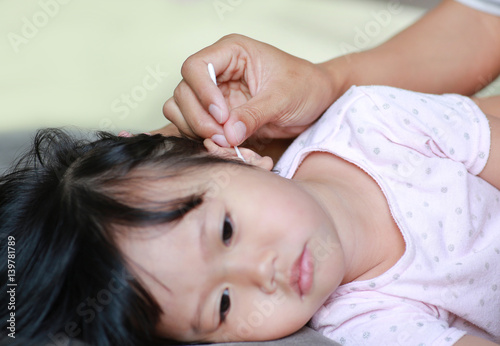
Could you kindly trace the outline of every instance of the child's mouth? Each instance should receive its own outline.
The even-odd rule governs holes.
[[[293,290],[298,293],[301,298],[305,295],[309,293],[312,287],[313,280],[314,274],[314,259],[306,245],[301,254],[297,260],[293,263],[290,279],[290,284]]]

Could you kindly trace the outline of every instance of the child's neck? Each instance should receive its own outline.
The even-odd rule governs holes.
[[[385,197],[379,186],[368,174],[358,167],[338,157],[328,153],[315,152],[308,155],[304,160],[293,178],[296,182],[310,192],[324,208],[335,226],[345,255],[346,271],[342,284],[353,281],[370,279],[382,274],[393,266],[401,257],[405,250],[404,239],[391,214]]]

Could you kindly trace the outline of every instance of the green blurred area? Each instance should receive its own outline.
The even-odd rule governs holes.
[[[152,130],[165,125],[166,121],[162,114],[162,106],[181,79],[180,70],[183,61],[190,55],[230,33],[240,33],[271,44],[290,53],[315,62],[323,61],[347,52],[375,45],[385,40],[420,17],[425,10],[398,1],[342,0],[39,0],[2,0],[0,7],[0,132],[29,131],[40,127],[73,125],[87,129],[101,129],[116,132],[124,129],[135,132]]]

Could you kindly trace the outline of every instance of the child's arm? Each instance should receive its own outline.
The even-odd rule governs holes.
[[[482,338],[470,335],[466,335],[460,339],[460,340],[453,345],[458,346],[494,346],[499,344],[497,344]]]
[[[490,152],[487,164],[479,176],[493,185],[498,189],[500,189],[500,95],[487,98],[473,99],[487,116],[490,125],[491,135],[491,141]]]

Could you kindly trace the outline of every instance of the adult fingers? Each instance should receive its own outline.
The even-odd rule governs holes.
[[[196,136],[190,128],[184,118],[182,114],[173,97],[170,97],[165,103],[163,107],[163,112],[165,117],[183,134],[188,137],[192,138],[196,138]]]
[[[217,134],[222,135],[223,131],[221,125],[216,122],[210,114],[200,105],[199,101],[187,84],[183,80],[174,91],[174,96],[165,103],[163,110],[165,117],[177,126],[180,131],[185,135],[192,138],[209,138]]]
[[[184,79],[185,86],[187,86],[197,100],[197,104],[201,105],[202,109],[206,110],[217,123],[222,124],[227,120],[228,114],[228,109],[222,94],[210,76],[208,70],[208,64],[211,63],[215,66],[216,77],[219,69],[214,65],[219,65],[219,62],[209,56],[191,56],[182,64],[181,73]],[[187,103],[180,96],[177,100],[182,100],[183,103]]]
[[[240,35],[230,35],[222,38],[214,44],[199,51],[186,59],[181,68],[181,73],[186,83],[199,101],[202,106],[219,124],[223,124],[227,121],[229,114],[228,106],[224,97],[217,86],[210,77],[208,70],[208,64],[210,63],[214,66],[216,78],[219,83],[243,79],[246,71],[246,65],[250,55],[240,43],[244,41],[255,41]]]
[[[240,106],[231,110],[229,119],[224,125],[224,134],[227,140],[230,145],[239,145],[260,128],[271,122],[278,121],[280,116],[283,116],[285,109],[277,96],[274,92],[263,92],[258,94]]]
[[[164,136],[173,136],[180,137],[181,135],[180,131],[178,129],[172,122],[164,127],[156,130],[151,131],[151,135],[160,134]]]

